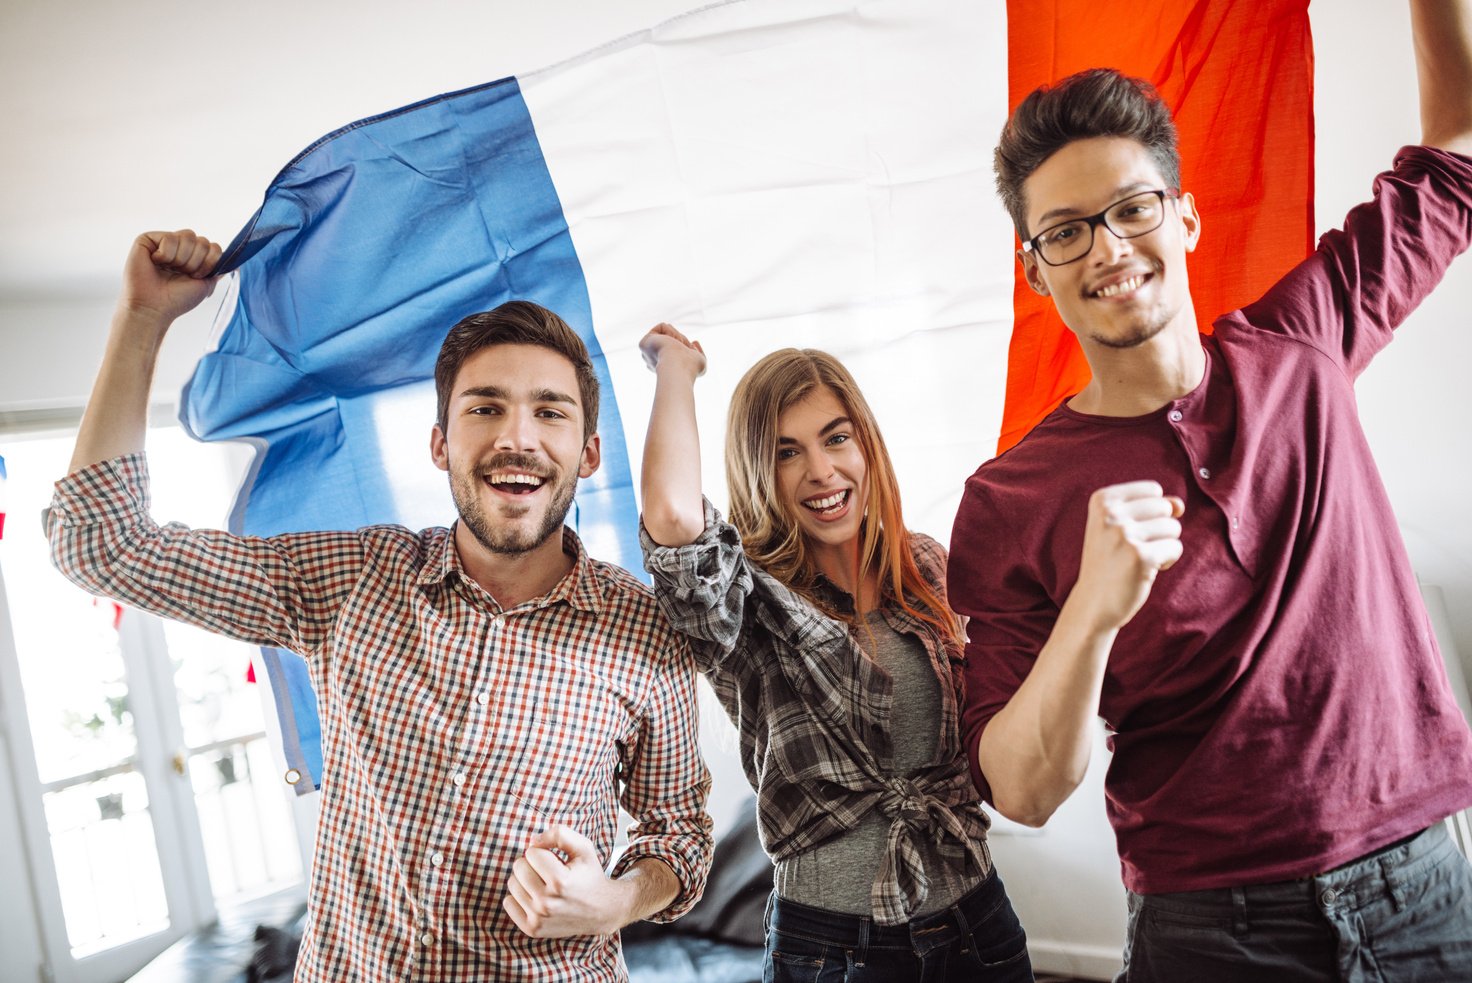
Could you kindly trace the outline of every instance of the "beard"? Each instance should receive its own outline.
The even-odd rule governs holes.
[[[498,516],[489,515],[476,491],[483,486],[481,475],[486,471],[502,468],[518,468],[541,475],[546,468],[534,458],[519,454],[500,454],[474,470],[451,469],[449,475],[450,488],[460,519],[482,545],[492,553],[507,555],[523,554],[540,546],[561,529],[574,498],[578,477],[575,471],[559,479],[555,474],[546,481],[551,490],[550,500],[539,522],[529,529],[517,521],[531,511],[531,504],[502,503],[497,506]]]
[[[1115,349],[1129,349],[1145,343],[1163,331],[1171,322],[1171,318],[1160,318],[1160,319],[1135,325],[1130,333],[1116,336],[1112,336],[1099,333],[1090,335],[1091,339],[1102,346]]]

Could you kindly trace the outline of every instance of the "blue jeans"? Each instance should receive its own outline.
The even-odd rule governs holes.
[[[869,917],[826,911],[773,896],[768,906],[764,983],[1031,983],[1033,977],[1024,934],[996,871],[950,908],[916,918],[900,926],[879,926]]]
[[[1386,983],[1404,981],[1472,981],[1472,867],[1454,844],[1442,823],[1322,875],[1300,880],[1215,890],[1147,895],[1129,894],[1129,920],[1124,970],[1115,983],[1213,983],[1244,980],[1280,983]]]

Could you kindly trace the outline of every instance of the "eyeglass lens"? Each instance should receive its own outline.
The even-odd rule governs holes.
[[[1163,193],[1155,191],[1138,194],[1111,205],[1102,215],[1068,222],[1053,227],[1040,234],[1037,239],[1038,250],[1050,265],[1060,265],[1080,258],[1092,249],[1096,223],[1102,221],[1117,238],[1132,238],[1154,231],[1162,224],[1164,211]]]

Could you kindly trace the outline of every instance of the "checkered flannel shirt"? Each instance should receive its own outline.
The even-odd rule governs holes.
[[[887,599],[880,611],[892,629],[919,637],[943,686],[939,744],[931,765],[909,776],[894,775],[890,717],[892,687],[889,675],[863,655],[858,641],[863,631],[826,615],[748,560],[736,529],[705,501],[705,530],[694,543],[680,547],[660,547],[641,526],[641,541],[658,600],[674,626],[687,635],[697,661],[738,730],[743,770],[758,797],[759,828],[766,851],[779,862],[842,834],[875,808],[891,819],[888,851],[870,892],[874,921],[888,926],[909,921],[938,879],[961,878],[957,897],[992,870],[986,839],[989,821],[981,807],[958,731],[958,710],[963,694],[963,648]],[[908,542],[922,575],[943,599],[946,552],[933,538],[912,532]],[[822,580],[819,598],[837,612],[853,612],[849,596]]]
[[[307,925],[296,980],[613,981],[627,978],[617,935],[541,941],[524,936],[501,908],[513,863],[533,836],[553,819],[582,831],[606,862],[614,848],[619,803],[636,819],[614,875],[645,856],[668,863],[682,885],[679,897],[656,920],[675,919],[700,897],[711,856],[710,820],[703,810],[711,781],[697,748],[693,669],[687,647],[661,616],[647,588],[613,565],[590,560],[570,529],[563,548],[577,559],[573,570],[547,594],[505,611],[461,569],[450,530],[373,526],[354,531],[290,534],[264,539],[152,523],[145,461],[141,453],[90,466],[59,482],[48,522],[55,563],[89,591],[254,644],[288,648],[308,658],[321,716],[324,776]]]

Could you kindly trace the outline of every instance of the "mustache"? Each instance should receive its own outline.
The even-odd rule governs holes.
[[[503,470],[513,470],[522,471],[546,479],[553,477],[553,471],[547,463],[532,455],[516,452],[501,452],[482,462],[480,469],[482,474]]]

